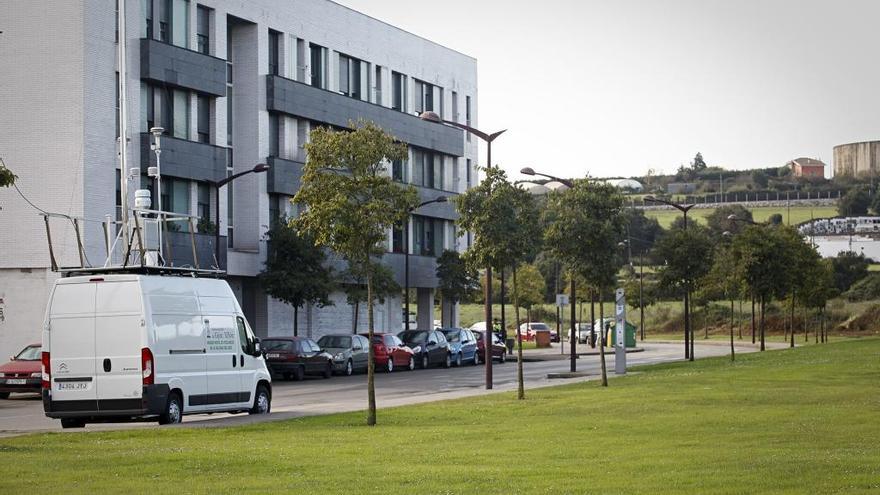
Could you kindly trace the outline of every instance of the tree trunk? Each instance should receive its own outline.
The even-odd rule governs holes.
[[[819,342],[819,329],[817,328],[814,332],[815,343],[818,344]],[[816,311],[816,317],[814,321],[818,323],[820,312],[821,310],[817,308]]]
[[[604,319],[604,300],[601,289],[599,292],[599,303],[600,315],[599,319],[600,323],[600,336],[598,340],[600,351],[601,375],[603,388],[608,386],[607,373],[604,348],[605,348],[605,337],[606,331]]]
[[[760,351],[765,351],[765,296],[761,295],[760,298],[760,329],[759,327],[760,335]]]
[[[808,332],[807,317],[808,319],[807,312],[807,307],[806,303],[803,307],[803,315],[804,337],[804,343],[808,342],[809,337]]]
[[[743,313],[742,306],[743,301],[740,297],[739,304],[739,311],[737,319],[738,335],[738,340],[742,340],[742,317]]]
[[[359,301],[356,301],[354,307],[354,313],[353,320],[352,333],[355,334],[357,333],[358,322],[359,316]],[[369,290],[370,288],[368,286],[368,293],[369,295]],[[408,319],[408,314],[407,317]]]
[[[375,374],[374,353],[374,346],[372,345],[374,333],[374,317],[373,304],[372,283],[371,276],[368,271],[367,279],[367,305],[369,353],[368,354],[367,382],[368,394],[368,407],[367,424],[373,427],[376,423],[376,409],[375,386],[374,378]]]
[[[298,336],[298,311],[299,307],[298,306],[294,306],[293,331],[293,336],[296,337]]]
[[[731,361],[735,361],[734,338],[734,301],[731,297],[730,303],[731,311],[731,320],[729,332],[730,332],[730,339]]]
[[[523,365],[522,352],[522,345],[520,325],[520,310],[518,297],[517,276],[517,269],[515,265],[512,270],[514,297],[513,301],[515,308],[515,316],[517,351],[518,358],[517,361],[517,384],[518,382],[517,396],[518,400],[524,400],[525,397],[524,392]]]
[[[756,340],[755,307],[755,297],[752,293],[751,300],[751,336],[752,344],[756,344]]]
[[[500,288],[501,310],[501,320],[500,318],[501,327],[502,341],[506,344],[507,335],[506,320],[506,287],[505,270],[503,267],[500,271]]]
[[[591,348],[595,348],[596,340],[593,338],[595,330],[595,299],[596,294],[594,289],[590,289],[590,326],[591,332],[590,334],[591,338],[590,344]]]
[[[791,348],[795,347],[795,330],[794,326],[795,306],[795,295],[796,294],[792,293],[790,308],[790,320],[791,324],[790,333],[790,346]]]

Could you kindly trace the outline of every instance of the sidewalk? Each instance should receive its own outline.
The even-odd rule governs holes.
[[[551,343],[551,347],[547,348],[527,349],[523,349],[523,362],[529,362],[542,361],[565,360],[570,360],[570,349],[567,342],[561,343]],[[579,343],[576,348],[577,357],[586,356],[599,356],[600,352],[598,348],[592,348],[588,345]],[[633,353],[644,352],[644,348],[637,347],[626,349],[627,354]],[[614,349],[606,346],[605,356],[614,356]],[[564,350],[560,350],[560,345],[564,346]],[[516,354],[515,348],[513,357],[515,360]]]

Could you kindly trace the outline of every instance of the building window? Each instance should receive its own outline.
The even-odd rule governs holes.
[[[457,92],[453,91],[451,93],[452,117],[453,122],[460,122],[459,101]]]
[[[269,56],[268,65],[268,73],[271,75],[280,75],[279,56],[281,37],[281,33],[270,29],[269,32],[269,48],[268,52]]]
[[[172,44],[185,48],[189,47],[188,39],[189,35],[189,0],[172,0]]]
[[[310,44],[310,61],[311,85],[319,88],[326,89],[325,80],[324,48],[322,46],[314,44]]]
[[[153,37],[153,0],[142,0],[142,5],[144,18],[145,22],[143,27],[145,27],[141,34],[143,38],[152,39]]]
[[[419,149],[413,148],[412,154],[413,162],[412,164],[413,184],[424,187],[435,189],[444,189],[444,161],[442,155]]]
[[[211,220],[210,209],[210,186],[206,183],[199,182],[197,186],[197,215],[200,221],[206,223]]]
[[[197,5],[197,50],[201,53],[208,55],[210,52],[210,9],[201,5]]]
[[[279,205],[283,197],[273,194],[269,194],[269,224],[271,228],[274,228],[278,223],[281,215]]]
[[[190,215],[190,185],[189,181],[171,178],[167,178],[162,181],[162,188],[161,195],[163,211],[177,213],[184,215]],[[167,222],[169,230],[188,232],[189,230],[187,221]]]
[[[471,159],[466,159],[466,187],[471,189],[472,185],[472,164]]]
[[[280,151],[279,134],[280,130],[279,115],[274,113],[269,113],[269,156],[280,156]]]
[[[443,220],[415,215],[413,218],[413,254],[425,256],[436,256],[442,251],[443,245]]]
[[[392,109],[404,112],[406,111],[406,91],[405,76],[403,74],[396,72],[392,72]]]
[[[395,225],[392,230],[392,252],[397,253],[405,253],[404,242],[404,233],[402,225]]]
[[[198,141],[202,143],[210,143],[210,117],[211,113],[210,109],[211,101],[209,97],[201,95],[199,95],[197,100],[198,110],[198,120],[197,124],[198,132]]]
[[[157,124],[164,128],[165,134],[182,139],[189,139],[190,113],[190,94],[186,91],[168,88],[156,87],[144,84],[142,88],[142,100],[141,105],[143,126],[142,131],[147,132]]]
[[[420,114],[426,111],[433,111],[434,109],[433,101],[434,97],[434,86],[428,83],[422,81],[416,80],[414,84],[416,98],[415,103],[415,113]]]
[[[466,120],[465,124],[468,126],[472,126],[471,97],[466,95],[466,117],[465,115]],[[466,132],[466,138],[469,143],[471,140],[471,136],[470,132]]]
[[[344,95],[357,99],[361,99],[361,60],[344,55],[339,54],[339,91]]]
[[[405,182],[405,175],[404,162],[401,160],[394,160],[392,163],[392,180],[400,182]]]
[[[171,6],[170,7],[171,0],[158,0],[159,35],[159,40],[163,42],[170,42],[170,38]]]
[[[377,65],[375,68],[374,89],[374,103],[381,105],[383,104],[382,91],[382,67]]]

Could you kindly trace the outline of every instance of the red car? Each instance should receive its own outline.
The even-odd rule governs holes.
[[[374,361],[376,367],[384,369],[389,372],[393,371],[397,367],[401,367],[411,371],[415,368],[415,363],[414,354],[411,348],[407,346],[395,335],[386,333],[374,333],[373,341]],[[368,334],[361,334],[363,336],[367,338]]]
[[[491,351],[493,359],[497,359],[502,363],[506,362],[507,349],[498,336],[493,333],[492,336],[492,346]],[[477,341],[477,352],[476,354],[480,362],[485,361],[485,332],[477,331],[473,331],[473,333],[476,337]]]
[[[0,366],[0,399],[7,399],[10,393],[41,393],[41,343],[36,343],[27,346],[7,363]]]

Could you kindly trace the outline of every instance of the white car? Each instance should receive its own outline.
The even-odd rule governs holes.
[[[469,330],[474,331],[486,332],[486,323],[485,321],[481,321],[475,323],[469,327]]]
[[[271,402],[271,379],[257,339],[252,332],[228,284],[224,280],[171,276],[113,274],[64,278],[56,280],[48,305],[42,335],[42,393],[45,416],[60,419],[63,428],[82,427],[88,422],[127,421],[154,417],[160,424],[179,423],[185,414],[223,412],[269,413]]]

